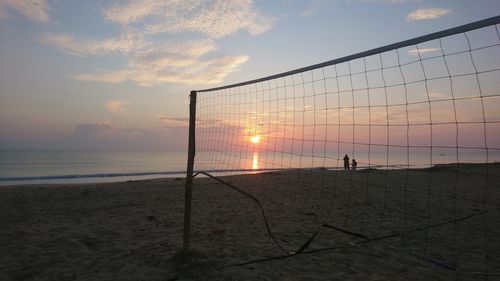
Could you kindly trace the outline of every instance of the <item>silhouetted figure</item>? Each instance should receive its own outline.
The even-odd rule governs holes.
[[[357,166],[357,163],[355,159],[352,159],[352,170],[356,170]]]
[[[343,159],[344,161],[344,170],[349,170],[350,165],[349,162],[349,158],[347,154],[346,154]]]

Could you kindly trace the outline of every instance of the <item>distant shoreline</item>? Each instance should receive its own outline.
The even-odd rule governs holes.
[[[118,182],[147,180],[152,179],[185,177],[185,171],[154,171],[150,172],[114,173],[78,174],[58,175],[7,177],[0,177],[0,186],[28,185],[35,184],[69,184],[90,183],[97,184],[101,183]],[[303,170],[307,171],[312,170],[326,170],[330,171],[343,170],[343,167],[317,167],[297,168],[281,169],[277,168],[273,169],[217,169],[203,171],[216,175],[223,176],[227,176],[251,174],[271,172],[282,172]],[[451,168],[457,165],[463,167],[471,165],[492,165],[500,163],[500,162],[494,162],[490,163],[454,163],[427,165],[411,165],[407,167],[404,165],[382,165],[358,166],[359,171],[370,169],[375,170],[403,170],[408,168],[409,170],[428,169],[442,169],[447,167]]]

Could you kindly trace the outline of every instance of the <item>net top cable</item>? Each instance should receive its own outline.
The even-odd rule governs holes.
[[[296,74],[299,73],[312,70],[337,64],[365,57],[378,54],[397,49],[445,37],[474,30],[493,25],[500,24],[500,15],[478,21],[456,27],[436,32],[391,44],[365,51],[350,55],[320,63],[272,75],[260,78],[237,83],[223,86],[191,91],[198,93],[215,91],[238,87],[252,84]]]

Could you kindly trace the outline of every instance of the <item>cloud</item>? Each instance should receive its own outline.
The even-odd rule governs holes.
[[[73,149],[85,149],[142,150],[171,150],[180,151],[186,149],[187,127],[180,127],[167,130],[162,129],[129,128],[109,122],[98,123],[78,124],[70,137],[66,139],[65,147]]]
[[[446,15],[450,13],[451,11],[452,10],[441,8],[430,8],[426,9],[419,9],[408,14],[406,20],[408,21],[425,20],[438,18]]]
[[[31,20],[44,23],[50,21],[49,13],[51,10],[47,0],[0,0],[0,17],[4,18],[10,16],[8,11],[12,10]]]
[[[178,117],[164,116],[162,115],[157,118],[161,120],[165,123],[165,124],[167,128],[178,127],[183,127],[188,126],[189,122],[189,118],[182,117]]]
[[[421,55],[427,53],[435,52],[441,50],[440,48],[417,48],[410,50],[407,52],[411,55],[415,55],[415,56],[420,54]]]
[[[311,0],[310,3],[307,8],[300,13],[301,16],[311,16],[324,9],[324,7],[330,4],[332,4],[332,1],[330,0]]]
[[[118,70],[120,71],[108,72],[104,72],[92,74],[81,74],[69,76],[75,80],[86,81],[108,82],[110,83],[120,83],[126,81],[128,76],[130,76],[133,74],[131,72],[124,70]]]
[[[299,15],[306,17],[312,16],[319,12],[325,11],[326,10],[335,4],[339,0],[309,0],[309,4]],[[346,0],[346,2],[350,4],[355,3],[371,3],[392,4],[399,4],[411,2],[418,2],[421,0]]]
[[[442,99],[447,97],[447,95],[441,92],[430,92],[429,95],[429,97],[436,99]]]
[[[73,137],[77,138],[86,139],[93,138],[100,135],[104,135],[108,134],[113,131],[120,130],[122,127],[109,122],[101,122],[103,123],[89,124],[81,124],[77,125],[73,134]]]
[[[77,124],[72,134],[65,139],[64,143],[59,146],[68,149],[116,150],[152,150],[175,151],[187,151],[188,129],[187,123],[183,124],[183,118],[178,118],[172,117],[171,121],[177,119],[179,123],[177,126],[171,126],[167,128],[132,128],[108,122]],[[220,130],[221,124],[214,124],[210,127],[197,127],[198,131],[202,136],[214,130]],[[243,128],[232,125],[224,125],[228,131],[237,132],[242,132]],[[232,147],[241,147],[240,140],[234,138]]]
[[[124,24],[135,22],[143,19],[148,16],[161,7],[163,2],[168,5],[169,1],[147,0],[143,0],[141,1],[130,1],[124,4],[115,4],[108,8],[103,11],[103,13],[106,19]]]
[[[236,70],[237,67],[248,60],[248,56],[224,56],[203,60],[194,60],[181,70],[176,68],[168,69],[158,69],[154,67],[150,68],[142,65],[128,69],[108,72],[95,73],[75,75],[71,78],[82,81],[95,81],[102,82],[119,83],[127,81],[132,81],[142,86],[147,87],[166,82],[174,83],[199,84],[210,84],[223,82],[224,77]]]
[[[226,76],[237,70],[239,66],[250,59],[245,55],[226,55],[208,56],[219,48],[214,40],[231,34],[241,29],[247,30],[252,36],[267,31],[274,23],[275,19],[255,9],[253,1],[249,0],[224,1],[220,0],[191,0],[187,1],[173,0],[168,1],[158,0],[130,0],[124,3],[115,4],[104,10],[103,15],[107,20],[121,25],[121,36],[97,40],[77,38],[69,34],[61,33],[48,33],[41,36],[41,42],[55,46],[64,53],[79,56],[91,56],[122,55],[126,60],[126,64],[119,69],[72,75],[70,77],[77,80],[116,83],[132,81],[142,86],[149,86],[164,83],[209,84],[223,82]],[[189,36],[172,36],[176,38],[197,38],[169,40],[159,34],[188,33]]]
[[[162,115],[161,115],[157,117],[159,118],[157,119],[162,120],[166,127],[164,128],[186,127],[189,125],[189,117],[174,117]],[[231,126],[231,124],[222,119],[212,118],[213,119],[197,120],[196,121],[196,127],[199,128],[206,128],[224,126]]]
[[[124,110],[127,105],[130,105],[130,102],[115,100],[110,100],[106,102],[105,106],[107,110],[114,113],[119,112]]]
[[[189,122],[189,118],[185,117],[175,117],[163,116],[159,116],[158,119],[163,120],[169,121],[180,122],[184,124],[187,124]]]
[[[208,84],[222,82],[224,78],[241,64],[248,60],[248,56],[222,56],[207,58],[201,58],[211,52],[217,50],[217,46],[213,40],[209,38],[194,40],[163,42],[155,42],[147,41],[141,34],[128,32],[117,38],[107,39],[100,41],[95,40],[77,39],[67,34],[46,34],[42,36],[42,41],[55,46],[65,53],[80,56],[92,55],[97,56],[115,54],[120,54],[126,56],[128,60],[127,66],[119,70],[73,75],[72,78],[78,80],[117,83],[132,81],[142,86],[150,86],[164,82]]]
[[[213,38],[220,38],[233,33],[241,29],[247,30],[250,34],[255,35],[260,34],[268,30],[274,25],[276,18],[269,16],[254,8],[253,0],[239,0],[227,1],[223,0],[205,1],[201,0],[195,1],[185,1],[173,0],[169,1],[159,0],[131,0],[124,4],[116,4],[103,11],[105,18],[111,21],[128,25],[139,24],[144,22],[148,22],[146,29],[147,33],[165,33],[196,32],[208,35]]]
[[[121,54],[127,54],[131,52],[131,50],[145,48],[147,43],[143,41],[142,37],[136,34],[127,32],[122,34],[120,38],[114,38],[99,40],[78,39],[68,34],[61,33],[57,34],[51,33],[47,33],[41,36],[41,41],[47,44],[53,45],[60,49],[63,52],[68,54],[80,56],[93,55],[106,55],[118,53]]]
[[[382,3],[399,4],[411,2],[420,2],[420,0],[351,0],[348,2],[360,2],[367,3],[367,2]]]
[[[178,42],[169,42],[157,44],[149,47],[145,49],[139,50],[131,57],[131,64],[135,66],[142,66],[158,70],[168,67],[174,68],[179,67],[186,67],[195,64],[198,60],[198,58],[206,54],[217,50],[217,47],[214,41],[210,39],[201,39],[199,40],[194,40]]]
[[[311,16],[319,12],[324,11],[328,8],[332,6],[336,2],[340,2],[336,0],[310,0],[308,6],[299,14],[302,16]],[[418,2],[421,0],[346,0],[347,3],[371,3],[394,4],[399,4],[411,2]]]

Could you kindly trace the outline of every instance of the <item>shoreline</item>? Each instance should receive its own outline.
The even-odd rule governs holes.
[[[116,182],[134,181],[155,179],[172,178],[185,178],[185,171],[168,171],[164,172],[138,172],[116,173],[80,174],[54,175],[34,176],[0,176],[0,187],[43,184],[51,185],[52,184],[81,184],[90,183],[94,184]],[[330,171],[343,170],[343,167],[322,167],[321,166],[308,168],[292,168],[282,169],[278,168],[260,169],[239,169],[217,170],[210,170],[206,172],[219,176],[243,175],[270,172],[281,172],[307,170],[328,170]],[[358,166],[357,170],[375,169],[376,170],[404,170],[433,169],[431,168],[476,165],[494,165],[500,162],[493,162],[489,163],[449,163],[429,165],[414,165],[406,166],[402,164],[394,165],[382,165]]]

